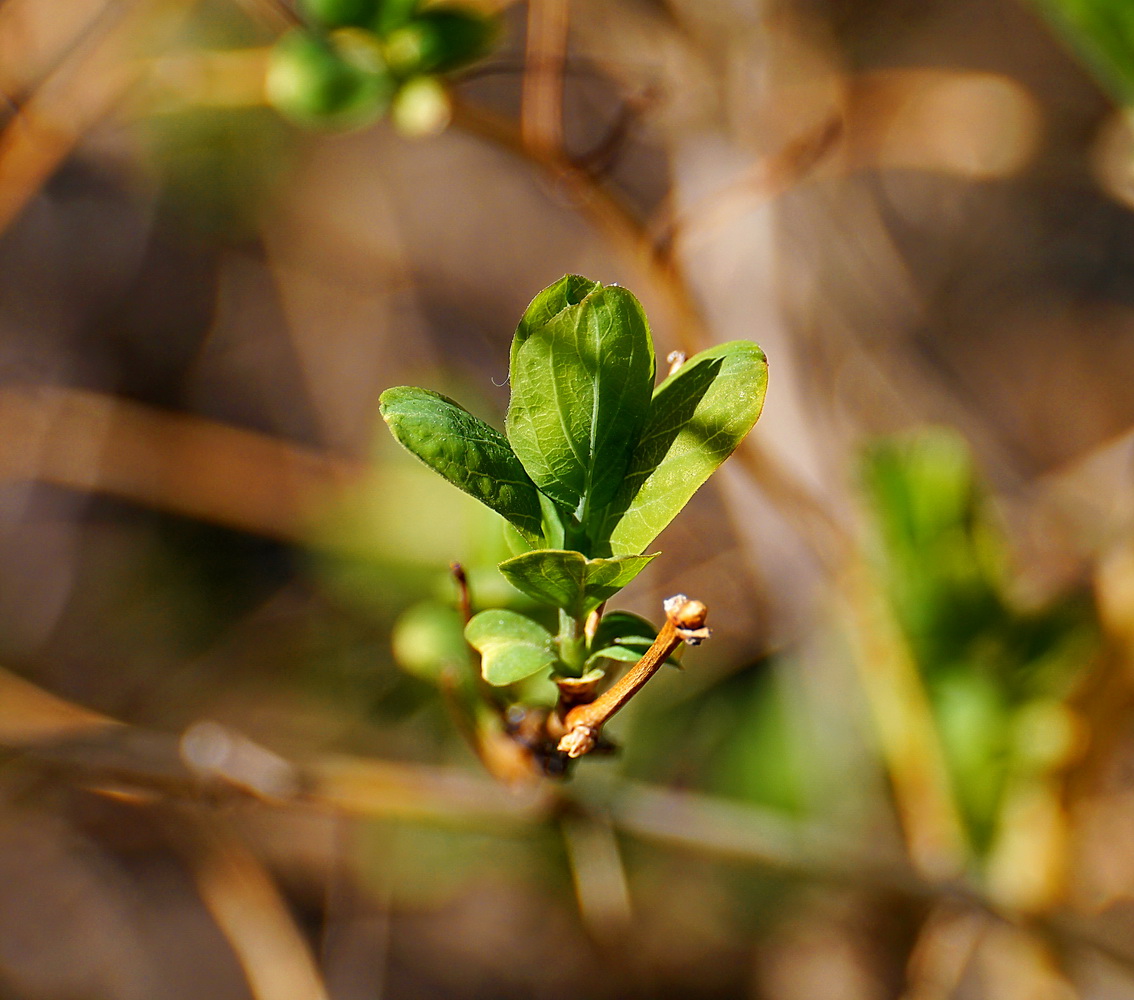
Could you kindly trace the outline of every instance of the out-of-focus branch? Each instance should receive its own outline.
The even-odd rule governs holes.
[[[692,232],[709,230],[735,218],[739,211],[750,210],[787,192],[809,175],[835,150],[843,136],[845,122],[839,115],[831,115],[816,128],[797,137],[775,153],[757,160],[742,176],[722,190],[706,196],[678,215],[662,222],[656,241],[659,255],[670,258],[678,245],[687,240]]]
[[[563,147],[563,74],[567,48],[569,9],[567,0],[529,0],[527,23],[527,48],[524,69],[522,96],[521,131],[524,145],[527,149],[551,155],[561,155]]]
[[[149,4],[139,3],[110,5],[113,16],[99,19],[54,71],[26,99],[0,135],[0,232],[4,231],[86,135],[119,106],[146,71],[135,55],[143,37],[151,44],[161,41],[151,37],[160,24],[157,34],[169,37],[197,0],[184,0],[158,16]]]
[[[212,816],[207,824],[188,811],[181,811],[179,833],[202,901],[229,943],[242,968],[251,994],[257,1000],[327,1000],[328,994],[310,950],[275,883],[256,856]]]
[[[861,682],[873,719],[882,757],[893,781],[896,803],[914,864],[930,878],[951,878],[963,872],[967,857],[967,848],[932,710],[912,657],[878,585],[862,564],[850,570],[839,592]]]
[[[0,481],[37,480],[68,488],[107,495],[266,536],[303,542],[313,507],[353,481],[363,471],[360,465],[256,433],[189,415],[169,413],[94,392],[52,387],[0,389],[0,424],[6,429],[0,444]]]
[[[348,757],[325,757],[306,763],[290,762],[232,730],[209,721],[193,725],[181,735],[138,729],[66,702],[0,669],[0,746],[29,766],[93,790],[142,801],[224,799],[446,826],[492,830],[533,828],[574,809],[601,817],[625,835],[767,867],[804,879],[843,884],[925,900],[952,899],[999,919],[1047,935],[1064,944],[1090,948],[1123,967],[1134,970],[1134,953],[1099,930],[1096,922],[1071,914],[1020,916],[999,909],[976,888],[956,878],[928,878],[901,857],[854,842],[823,826],[790,819],[765,809],[695,793],[618,780],[570,787],[554,782],[508,787],[462,770]]]
[[[73,0],[65,5],[46,5],[38,0],[6,0],[0,7],[0,92],[11,105],[18,106],[77,51],[116,23],[130,10],[130,5],[107,0]]]
[[[108,727],[120,725],[116,720],[58,697],[15,675],[0,668],[0,746],[17,747],[31,745],[44,741],[55,741],[102,731]]]

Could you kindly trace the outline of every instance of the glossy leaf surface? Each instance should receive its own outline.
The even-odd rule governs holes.
[[[541,538],[541,504],[538,492],[502,434],[446,397],[428,390],[412,387],[397,387],[385,390],[380,399],[381,413],[394,436],[405,448],[451,483],[498,512],[519,530],[532,543]]]
[[[500,564],[500,571],[514,587],[541,602],[562,608],[575,618],[583,616],[618,592],[640,573],[656,554],[604,559],[587,559],[578,551],[539,549],[516,556]]]
[[[567,276],[535,297],[520,323],[511,348],[510,371],[512,394],[506,421],[508,439],[525,469],[542,491],[586,522],[588,512],[608,504],[621,484],[648,412],[654,375],[654,354],[647,321],[637,300],[625,289],[615,286],[602,287],[579,276]]]
[[[609,539],[608,550],[617,556],[641,552],[687,503],[694,493],[737,447],[761,415],[767,381],[767,364],[761,349],[750,341],[733,341],[697,354],[655,390],[646,424],[627,471],[613,500],[602,514],[593,537]]]

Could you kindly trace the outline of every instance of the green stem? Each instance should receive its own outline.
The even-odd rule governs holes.
[[[572,616],[561,608],[559,612],[560,627],[557,641],[560,659],[570,672],[569,676],[582,676],[586,658],[585,622]]]

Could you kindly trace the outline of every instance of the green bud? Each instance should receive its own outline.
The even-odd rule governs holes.
[[[384,60],[379,42],[372,33],[358,28],[345,28],[334,32],[325,40],[303,29],[295,29],[281,37],[271,53],[265,84],[266,98],[282,115],[301,125],[313,127],[356,128],[371,123],[382,115],[388,107],[394,84]]]
[[[387,61],[394,72],[402,76],[447,72],[468,64],[487,53],[496,39],[498,25],[496,20],[464,8],[439,6],[426,9],[411,21],[390,34],[386,43]]]
[[[391,105],[391,121],[402,134],[415,138],[439,134],[445,129],[451,119],[452,107],[447,91],[441,81],[432,76],[419,76],[406,81],[398,90]]]

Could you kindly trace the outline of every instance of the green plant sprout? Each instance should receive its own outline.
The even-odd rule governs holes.
[[[416,387],[390,388],[380,396],[381,413],[396,439],[427,466],[504,517],[511,555],[498,568],[512,586],[541,605],[558,610],[559,627],[555,635],[532,617],[504,608],[484,610],[469,619],[464,633],[468,642],[479,654],[483,681],[499,688],[547,673],[560,689],[560,703],[545,733],[559,755],[578,757],[598,746],[600,727],[684,641],[694,643],[706,636],[704,605],[680,596],[666,603],[667,621],[659,635],[647,621],[626,612],[603,613],[607,602],[659,554],[644,551],[751,430],[762,410],[768,370],[762,350],[750,341],[733,341],[706,350],[681,363],[655,388],[655,354],[648,323],[638,299],[624,288],[569,274],[536,295],[521,319],[510,349],[510,400],[503,434],[439,393]],[[633,662],[630,672],[604,693],[599,692],[614,664]]]

